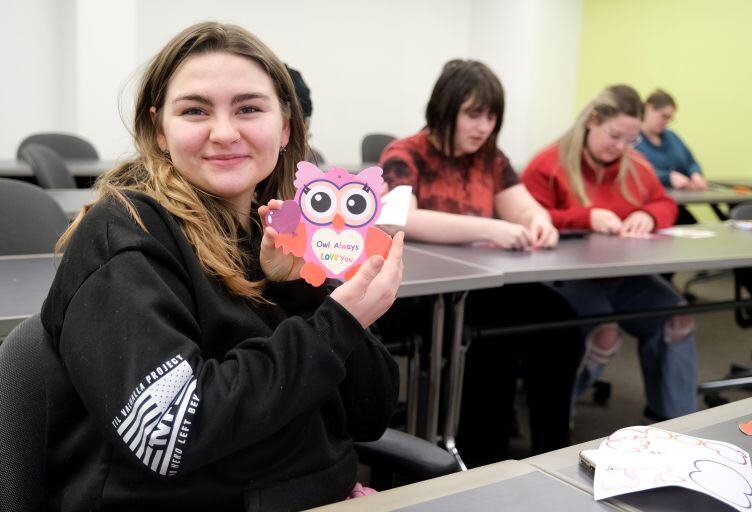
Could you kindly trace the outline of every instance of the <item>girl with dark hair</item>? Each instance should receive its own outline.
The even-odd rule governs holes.
[[[401,279],[401,235],[395,236],[389,256],[367,259],[356,276],[332,292],[308,286],[298,277],[303,262],[274,249],[276,232],[259,221],[293,194],[293,173],[307,148],[303,120],[290,77],[282,63],[263,43],[239,26],[200,22],[177,35],[155,56],[144,73],[136,103],[133,133],[137,156],[99,178],[97,200],[82,211],[59,242],[66,249],[41,315],[65,371],[65,385],[51,390],[48,399],[53,426],[47,438],[48,488],[53,510],[300,510],[343,499],[356,487],[356,457],[352,440],[377,440],[388,424],[397,397],[398,378],[394,362],[381,344],[365,334],[365,329],[390,307]]]
[[[523,173],[522,180],[536,199],[547,208],[556,226],[560,228],[590,229],[603,234],[643,235],[672,225],[676,216],[676,205],[666,194],[646,160],[630,147],[639,135],[643,104],[634,89],[625,85],[616,85],[605,89],[585,107],[573,125],[558,141],[535,156]],[[598,378],[621,344],[621,329],[638,338],[640,359],[647,398],[646,418],[658,420],[689,414],[697,409],[694,321],[690,315],[680,315],[667,318],[657,317],[597,325],[586,330],[586,352],[578,376],[573,399],[590,387]],[[673,307],[682,304],[683,300],[666,281],[656,276],[638,276],[609,280],[582,280],[557,283],[551,286],[565,296],[577,313],[583,316]]]
[[[412,186],[413,196],[405,230],[407,236],[416,240],[440,243],[489,243],[503,249],[552,248],[557,244],[558,234],[548,214],[521,185],[507,158],[495,145],[504,113],[504,96],[500,81],[488,67],[477,61],[452,60],[445,65],[435,85],[426,110],[426,127],[417,134],[391,143],[380,156],[385,179],[390,187],[406,184]],[[568,446],[570,394],[582,347],[575,330],[570,329],[473,341],[467,354],[462,408],[457,442],[460,453],[469,466],[490,463],[507,457],[517,377],[521,375],[525,381],[529,406],[533,454]],[[466,320],[475,326],[486,327],[571,318],[571,308],[556,294],[539,283],[472,292],[468,298]],[[406,302],[401,302],[389,315],[408,311]]]
[[[700,166],[689,149],[675,132],[667,128],[676,112],[677,106],[672,96],[659,89],[650,94],[645,103],[644,117],[641,128],[641,135],[635,147],[652,165],[661,183],[667,188],[703,191],[707,189],[707,183],[702,173]],[[694,216],[684,207],[680,205],[677,224],[693,224],[697,222]]]

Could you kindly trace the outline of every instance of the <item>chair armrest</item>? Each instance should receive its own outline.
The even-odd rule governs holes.
[[[418,481],[441,476],[459,471],[460,467],[454,456],[441,448],[424,440],[409,434],[392,429],[387,429],[383,436],[378,440],[370,442],[354,442],[361,463],[374,467],[387,468],[392,472],[406,477],[412,481]]]

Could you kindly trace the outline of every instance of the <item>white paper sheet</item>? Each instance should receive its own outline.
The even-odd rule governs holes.
[[[391,190],[385,195],[381,199],[382,206],[380,215],[375,224],[380,225],[386,225],[405,226],[407,215],[409,209],[412,187],[407,185],[400,185]]]
[[[594,481],[594,498],[598,500],[633,492],[668,486],[685,487],[711,496],[741,511],[752,511],[752,467],[749,454],[737,446],[724,442],[698,438],[651,427],[634,426],[618,430],[602,442],[597,452],[597,462]]]
[[[688,227],[682,227],[674,226],[676,227],[666,228],[657,232],[659,233],[671,236],[683,238],[690,238],[694,239],[714,237],[718,235],[714,231],[703,229]]]

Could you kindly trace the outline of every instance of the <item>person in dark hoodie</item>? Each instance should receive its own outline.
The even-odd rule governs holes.
[[[41,316],[71,384],[52,391],[49,402],[55,422],[47,438],[49,494],[55,510],[300,510],[347,498],[357,486],[353,440],[375,440],[385,431],[397,399],[398,375],[389,353],[365,331],[392,304],[401,279],[402,235],[395,235],[389,255],[369,258],[353,278],[332,291],[310,287],[298,277],[303,262],[274,248],[277,232],[259,221],[293,194],[293,174],[306,149],[304,122],[288,71],[265,45],[239,26],[201,22],[176,35],[152,60],[144,74],[136,102],[133,132],[138,155],[99,178],[97,201],[83,209],[59,242],[65,251]]]

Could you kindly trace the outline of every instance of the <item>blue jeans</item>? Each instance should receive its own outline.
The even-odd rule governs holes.
[[[619,324],[622,329],[639,340],[639,353],[648,407],[664,418],[671,418],[695,412],[698,408],[697,393],[696,344],[694,327],[677,339],[668,339],[666,335],[667,317],[651,317],[624,321]],[[586,316],[673,307],[684,303],[683,298],[675,292],[668,282],[656,276],[636,276],[610,280],[586,280],[559,282],[549,285],[564,296],[579,316]],[[597,364],[587,369],[581,366],[573,392],[573,400],[597,381],[606,365]],[[585,326],[585,336],[597,326]]]

